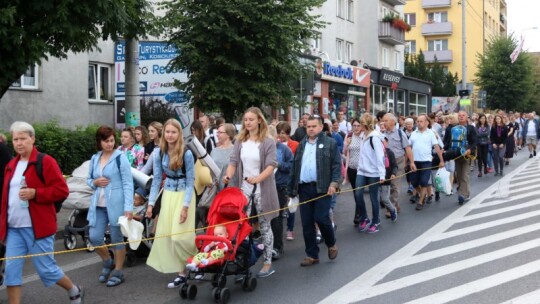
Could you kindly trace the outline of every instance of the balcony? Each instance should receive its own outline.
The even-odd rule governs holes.
[[[451,0],[422,0],[422,8],[426,9],[435,8],[446,8],[451,7]]]
[[[452,50],[442,50],[440,51],[425,51],[423,52],[426,64],[427,63],[432,63],[435,61],[435,57],[436,57],[438,62],[445,63],[449,63],[453,61],[453,57]]]
[[[379,31],[378,35],[380,40],[384,42],[393,45],[405,44],[405,37],[404,30],[400,29],[394,28],[390,22],[379,21]]]
[[[437,22],[429,23],[430,22],[422,24],[421,31],[422,29],[422,35],[426,36],[437,35],[451,35],[452,33],[452,23],[450,22]]]
[[[406,1],[404,0],[382,0],[382,1],[387,3],[393,6],[401,5],[405,5],[406,3]]]

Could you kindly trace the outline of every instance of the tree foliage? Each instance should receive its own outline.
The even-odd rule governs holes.
[[[442,65],[438,61],[436,57],[433,63],[427,64],[424,58],[423,52],[420,50],[418,55],[412,54],[405,54],[405,74],[408,76],[431,82],[433,84],[432,91],[432,96],[455,96],[456,88],[455,86],[458,80],[457,73],[453,75],[449,72],[445,73]]]
[[[82,1],[60,0],[1,0],[0,5],[0,68],[0,98],[4,95],[8,88],[26,71],[28,67],[50,56],[61,58],[67,58],[68,52],[85,52],[95,48],[100,38],[117,40],[120,35],[129,38],[144,36],[146,30],[151,23],[152,14],[149,10],[146,0],[102,0]]]
[[[477,55],[478,59],[478,70],[475,76],[477,77],[476,82],[480,87],[487,92],[486,103],[487,107],[493,109],[497,108],[501,109],[523,111],[532,110],[533,106],[532,97],[534,89],[533,84],[533,78],[530,58],[527,53],[522,52],[512,65],[510,55],[516,47],[517,43],[513,37],[494,37],[490,42],[484,55]]]
[[[166,25],[169,41],[179,49],[179,56],[171,62],[171,66],[187,73],[189,81],[178,86],[193,98],[193,105],[206,112],[220,111],[228,121],[249,107],[264,104],[275,107],[280,107],[290,104],[294,93],[291,84],[293,80],[299,78],[301,67],[298,56],[306,46],[304,41],[314,35],[313,30],[321,27],[325,24],[318,20],[319,16],[311,13],[312,9],[321,5],[325,0],[215,0],[209,1],[179,0],[164,3],[166,13],[162,23]]]

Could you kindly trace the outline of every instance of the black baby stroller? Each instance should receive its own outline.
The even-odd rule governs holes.
[[[229,187],[219,192],[216,196],[209,210],[208,219],[209,227],[205,235],[197,235],[196,240],[197,248],[201,251],[212,242],[223,242],[231,249],[226,252],[223,259],[216,260],[204,266],[200,266],[196,272],[189,271],[185,282],[180,289],[180,294],[181,298],[195,299],[197,292],[197,285],[188,283],[195,275],[202,272],[214,274],[211,281],[213,287],[212,294],[215,301],[219,303],[227,303],[230,299],[230,291],[226,286],[226,277],[232,275],[239,275],[243,276],[242,287],[244,291],[252,291],[256,289],[257,281],[250,269],[257,261],[258,257],[262,254],[262,248],[258,248],[251,237],[252,226],[251,228],[246,212],[248,204],[252,204],[253,199],[247,200],[240,189]],[[226,227],[229,237],[226,238],[214,236],[214,225],[222,225]]]
[[[141,196],[145,203],[138,208],[134,209],[134,218],[133,220],[140,220],[144,227],[141,244],[134,250],[129,246],[127,246],[125,265],[129,267],[135,266],[138,258],[146,258],[148,257],[153,243],[152,239],[153,235],[151,234],[152,228],[154,224],[154,220],[150,219],[145,216],[147,204],[148,192],[144,189],[139,187],[134,191],[140,196]],[[135,215],[139,215],[140,219],[136,219]]]

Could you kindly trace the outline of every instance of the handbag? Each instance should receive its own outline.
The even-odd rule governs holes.
[[[198,207],[200,207],[209,208],[211,205],[218,191],[219,183],[216,179],[211,185],[205,187],[205,189],[199,201]]]

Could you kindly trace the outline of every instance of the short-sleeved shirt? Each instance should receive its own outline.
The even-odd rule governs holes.
[[[395,126],[393,131],[389,132],[390,131],[385,131],[385,134],[388,139],[388,147],[394,154],[396,158],[404,157],[405,153],[405,148],[410,145],[409,139],[407,138],[406,134],[402,133],[400,137],[399,132],[403,132],[400,130],[398,126]]]
[[[414,157],[414,161],[423,162],[429,161],[430,163],[432,160],[432,148],[434,145],[438,145],[438,141],[433,130],[427,129],[423,132],[420,132],[417,128],[411,135],[410,140]]]

